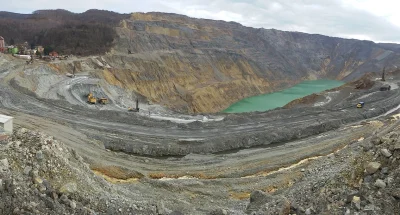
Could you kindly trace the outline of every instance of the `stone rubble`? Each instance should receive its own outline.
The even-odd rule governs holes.
[[[365,215],[374,214],[387,215],[398,214],[400,210],[400,151],[397,146],[400,142],[399,134],[397,132],[398,128],[382,136],[375,136],[360,142],[360,146],[355,146],[345,151],[338,152],[335,157],[341,160],[333,161],[332,158],[323,162],[327,164],[315,164],[317,170],[308,169],[304,171],[304,167],[298,171],[306,175],[290,189],[284,190],[276,194],[269,194],[262,191],[254,191],[251,195],[247,210],[247,214],[255,215],[268,214],[313,215],[326,214]],[[281,203],[287,200],[290,208],[288,213],[281,213],[286,206]],[[347,162],[342,159],[350,159],[351,162]],[[331,172],[338,172],[332,176]],[[364,151],[359,149],[364,147]]]
[[[166,207],[163,201],[145,204],[137,201],[141,197],[131,198],[124,193],[124,189],[120,189],[94,174],[78,155],[53,138],[38,132],[30,131],[26,129],[17,129],[9,139],[7,145],[0,145],[0,189],[1,193],[0,214],[152,214],[169,215],[186,213]],[[347,148],[306,167],[300,167],[297,171],[303,177],[293,183],[291,188],[273,193],[257,190],[252,192],[247,207],[241,212],[232,210],[221,206],[204,214],[226,215],[231,214],[276,214],[283,215],[294,214],[298,215],[337,214],[357,214],[361,215],[378,214],[396,214],[400,209],[400,151],[394,147],[400,141],[396,132],[391,132],[381,137],[368,139],[352,144]],[[392,155],[387,156],[386,150]],[[14,204],[5,204],[12,201]],[[370,148],[365,151],[364,147]]]
[[[0,214],[99,214],[138,214],[139,208],[130,208],[130,205],[136,202],[119,194],[113,194],[117,192],[123,193],[114,189],[112,185],[108,183],[102,178],[95,175],[91,171],[78,155],[53,138],[40,133],[21,128],[16,130],[12,136],[10,136],[6,144],[0,144]],[[148,205],[142,205],[142,210],[141,214],[151,214]],[[107,202],[107,206],[99,203],[104,201]],[[117,200],[112,203],[111,199]],[[108,192],[108,190],[114,190],[113,192]]]

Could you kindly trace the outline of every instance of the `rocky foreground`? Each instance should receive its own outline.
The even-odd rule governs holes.
[[[95,175],[83,161],[81,157],[73,150],[67,149],[64,145],[53,138],[38,132],[31,131],[22,128],[15,132],[8,140],[0,146],[0,171],[1,193],[0,214],[114,214],[118,213],[123,214],[155,214],[152,210],[156,211],[156,207],[149,206],[142,202],[139,196],[134,199],[129,199],[123,196],[123,191],[113,185],[108,183],[103,179]]]
[[[376,134],[371,138],[367,140],[361,139],[352,143],[344,149],[325,158],[317,160],[319,163],[310,164],[309,169],[302,169],[305,176],[289,189],[277,192],[272,195],[261,191],[255,191],[251,194],[250,201],[246,213],[251,214],[342,214],[348,215],[353,214],[365,215],[370,214],[398,214],[400,210],[400,150],[399,127],[392,126],[389,132],[384,130],[381,134]]]
[[[318,158],[317,162],[311,161],[301,168],[302,176],[290,184],[286,188],[278,187],[262,191],[253,191],[250,196],[250,200],[245,211],[232,210],[223,206],[219,208],[209,210],[208,214],[341,214],[397,214],[400,210],[400,143],[398,121],[386,121],[384,126],[374,134],[372,138],[355,140],[345,148],[322,158]],[[93,173],[83,159],[73,150],[66,148],[64,144],[47,135],[21,128],[17,130],[9,139],[0,145],[0,171],[1,183],[0,214],[191,214],[164,207],[162,203],[148,202],[141,198],[140,193],[134,196],[132,192],[125,191],[120,184],[111,184]]]

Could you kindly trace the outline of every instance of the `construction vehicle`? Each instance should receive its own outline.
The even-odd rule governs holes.
[[[104,98],[98,98],[97,102],[100,104],[103,104],[104,105],[108,103],[108,99],[103,97]]]
[[[87,97],[88,98],[87,102],[90,104],[96,104],[96,99],[93,95],[92,93],[89,93]]]
[[[380,91],[388,91],[392,88],[391,87],[390,85],[385,85],[381,87],[380,86]]]
[[[137,98],[136,101],[136,108],[128,107],[128,111],[139,112],[139,103]]]
[[[365,103],[364,102],[360,102],[357,104],[357,108],[363,108]]]

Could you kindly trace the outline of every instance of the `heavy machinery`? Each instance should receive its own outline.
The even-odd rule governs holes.
[[[87,97],[88,100],[86,101],[90,104],[96,104],[96,99],[93,95],[92,93],[89,93]]]
[[[360,102],[357,104],[357,108],[363,108],[365,103],[364,102]]]
[[[128,107],[128,111],[139,112],[139,103],[137,98],[136,101],[136,108]]]
[[[108,99],[103,97],[104,98],[98,98],[97,102],[100,104],[103,104],[104,105],[108,103]]]
[[[390,85],[385,85],[381,87],[380,86],[380,91],[388,91],[392,88],[391,87]]]

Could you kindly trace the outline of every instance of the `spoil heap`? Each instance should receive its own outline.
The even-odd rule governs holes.
[[[255,191],[251,194],[250,203],[247,208],[247,214],[344,214],[396,214],[400,209],[400,141],[398,130],[399,126],[390,132],[383,135],[376,135],[368,140],[364,140],[354,143],[347,148],[324,159],[318,164],[311,164],[307,170],[303,169],[304,175],[294,186],[289,189],[270,194],[262,191]]]
[[[145,208],[152,208],[141,202],[141,197],[133,197],[131,192],[131,198],[127,198],[119,188],[109,183],[94,174],[80,156],[73,150],[66,148],[63,144],[51,137],[47,136],[42,133],[30,131],[26,129],[18,129],[6,142],[8,143],[0,145],[0,185],[1,195],[0,214],[107,214],[121,213],[126,214],[150,214],[154,212],[155,208],[149,211]],[[139,200],[136,203],[133,199]]]

